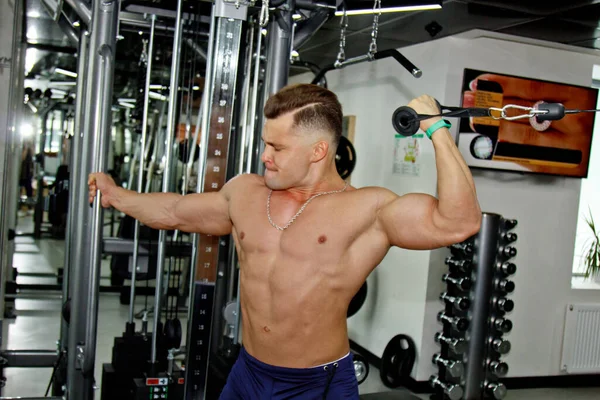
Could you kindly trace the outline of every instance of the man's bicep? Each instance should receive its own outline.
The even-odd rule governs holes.
[[[418,250],[425,250],[439,248],[454,242],[451,232],[439,219],[436,213],[438,200],[433,196],[425,194],[412,193],[397,198],[384,206],[379,212],[378,219],[391,245],[407,249]]]
[[[182,197],[175,206],[174,213],[178,223],[178,229],[187,232],[191,232],[216,235],[225,235],[231,232],[232,225],[229,213],[229,203],[227,198],[223,192],[207,192],[190,194]]]

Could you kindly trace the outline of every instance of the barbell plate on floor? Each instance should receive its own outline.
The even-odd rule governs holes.
[[[342,179],[346,179],[350,176],[354,169],[356,164],[356,153],[354,147],[350,141],[350,140],[341,135],[339,144],[337,149],[335,158],[336,168],[338,172]]]
[[[392,338],[386,347],[381,358],[380,378],[387,387],[396,388],[404,384],[409,377],[414,365],[416,357],[416,347],[412,339],[406,335],[400,334]]]

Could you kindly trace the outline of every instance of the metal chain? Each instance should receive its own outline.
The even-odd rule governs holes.
[[[340,193],[346,190],[348,186],[348,182],[345,182],[345,186],[341,189],[332,191],[324,192],[316,194],[309,198],[299,210],[283,228],[279,226],[273,222],[270,213],[270,203],[272,192],[272,189],[269,193],[267,201],[267,213],[268,219],[272,226],[281,231],[283,231],[287,229],[304,210],[309,203],[314,199],[320,196],[329,194]]]
[[[262,4],[260,13],[259,22],[259,23],[262,28],[266,27],[269,22],[269,0],[262,0]]]
[[[372,36],[372,40],[369,46],[369,50],[368,55],[372,60],[377,50],[377,39],[379,23],[379,18],[381,14],[381,0],[375,0],[374,3],[373,12],[374,16],[373,25],[371,36]]]
[[[347,10],[344,2],[343,4],[343,14],[342,18],[340,22],[340,36],[339,51],[337,56],[337,60],[334,62],[334,66],[337,68],[341,67],[343,62],[346,59],[345,54],[346,35],[346,31],[348,24]]]
[[[147,49],[148,41],[147,39],[143,39],[142,42],[143,43],[143,47],[142,51],[140,55],[140,65],[145,64],[147,63],[148,59]]]

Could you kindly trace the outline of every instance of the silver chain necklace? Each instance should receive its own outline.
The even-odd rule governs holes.
[[[281,231],[283,231],[287,229],[304,210],[311,201],[317,197],[324,195],[336,193],[340,193],[346,190],[349,185],[346,181],[343,188],[339,190],[332,191],[320,193],[314,195],[307,200],[299,210],[283,228],[274,223],[271,218],[270,209],[270,203],[271,197],[273,190],[270,190],[267,201],[267,213],[268,219],[272,226]]]

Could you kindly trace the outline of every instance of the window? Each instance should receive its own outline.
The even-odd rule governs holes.
[[[591,214],[596,224],[600,224],[600,114],[597,114],[594,128],[588,174],[587,179],[582,179],[579,206],[573,265],[573,276],[583,276],[585,269],[583,258],[586,246],[593,237],[590,229],[586,221]],[[595,64],[593,75],[593,87],[600,88],[600,66]],[[600,101],[599,101],[596,108],[600,108]]]

